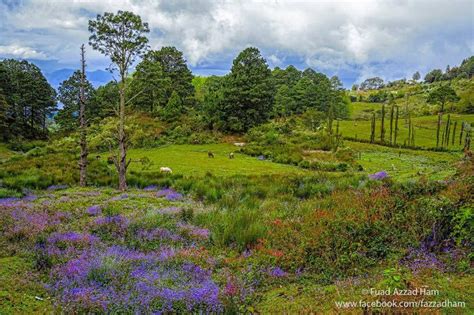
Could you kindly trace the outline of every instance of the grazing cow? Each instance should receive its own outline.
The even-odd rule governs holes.
[[[229,159],[234,159],[234,153],[232,152],[230,153],[229,154]]]
[[[160,167],[160,172],[163,173],[167,173],[171,174],[172,173],[172,169],[168,167]]]
[[[208,157],[210,158],[214,158],[214,154],[210,151],[208,151]]]
[[[241,142],[235,142],[234,145],[240,147],[244,147],[246,144],[247,143]]]

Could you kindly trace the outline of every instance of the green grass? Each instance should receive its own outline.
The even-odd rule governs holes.
[[[358,102],[353,102],[349,104],[349,108],[350,114],[351,119],[369,119],[371,116],[373,111],[380,111],[382,107],[382,103],[380,103]]]
[[[432,148],[436,147],[436,134],[437,116],[424,116],[420,117],[416,117],[412,119],[415,127],[415,145],[427,148]],[[340,121],[340,131],[344,137],[348,137],[367,140],[370,140],[370,121]],[[454,146],[449,139],[449,149],[460,149],[463,147],[459,145],[459,135],[462,121],[470,122],[472,125],[474,122],[474,115],[467,115],[451,114],[451,122],[458,121]],[[403,117],[399,121],[399,131],[397,139],[397,144],[402,144],[408,139],[408,123]],[[379,118],[376,122],[376,140],[380,141],[380,132],[381,122]],[[385,119],[385,140],[389,141],[389,119]],[[446,125],[447,115],[444,114],[441,129],[442,132]],[[453,125],[451,125],[451,133],[452,135]]]
[[[434,180],[443,179],[450,175],[454,174],[455,170],[454,164],[461,157],[461,153],[451,152],[444,152],[424,151],[392,148],[373,144],[345,141],[345,144],[360,153],[360,157],[356,161],[363,166],[366,172],[371,173],[383,170],[387,171],[392,178],[402,181],[422,176],[425,176]]]
[[[0,314],[51,314],[53,309],[51,301],[46,295],[46,291],[32,271],[33,267],[32,263],[28,260],[17,256],[0,258]]]
[[[235,153],[235,159],[229,159],[228,154],[240,149],[230,144],[211,144],[209,145],[173,145],[150,149],[133,149],[129,150],[129,157],[136,161],[147,156],[153,163],[149,169],[143,170],[143,165],[138,162],[131,164],[131,169],[138,171],[159,171],[159,168],[163,166],[170,167],[174,174],[192,175],[199,176],[204,175],[209,172],[215,175],[229,176],[234,175],[260,175],[293,173],[301,173],[304,171],[296,167],[282,164],[273,163],[269,161],[261,161],[256,158],[242,154]],[[208,158],[208,151],[214,152],[214,158]]]
[[[12,157],[17,154],[9,149],[8,148],[6,144],[2,143],[0,143],[0,162],[4,160],[6,160]]]

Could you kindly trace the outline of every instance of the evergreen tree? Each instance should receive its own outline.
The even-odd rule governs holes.
[[[123,191],[127,189],[126,173],[131,160],[127,161],[127,136],[125,132],[125,112],[128,71],[134,62],[137,56],[141,56],[147,47],[148,39],[143,35],[149,32],[148,24],[143,22],[139,16],[127,11],[118,11],[117,14],[109,13],[105,13],[97,16],[96,20],[89,20],[89,30],[92,34],[89,39],[91,46],[103,54],[110,57],[111,61],[118,69],[120,77],[120,81],[118,86],[119,92],[119,108],[118,112],[119,120],[118,137],[119,151],[119,155],[114,157],[114,162],[118,172],[119,178],[119,189]]]
[[[232,70],[225,81],[223,100],[220,107],[221,119],[225,124],[225,129],[229,131],[238,132],[243,132],[254,126],[266,121],[269,117],[272,110],[275,91],[274,84],[271,75],[271,71],[257,48],[250,47],[241,52],[233,62]]]
[[[61,131],[68,132],[76,131],[79,125],[79,114],[80,92],[82,74],[78,69],[67,79],[61,83],[58,89],[58,99],[63,105],[54,118],[56,122],[59,126]],[[94,97],[95,91],[90,82],[85,78],[84,91],[85,99],[90,102],[86,109],[86,116],[90,118],[95,117],[98,113],[98,108],[94,102]]]

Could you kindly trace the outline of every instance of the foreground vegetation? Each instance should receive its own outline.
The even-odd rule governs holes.
[[[0,246],[0,313],[109,313],[132,314],[167,313],[338,313],[344,311],[385,312],[473,312],[474,161],[470,149],[474,109],[473,94],[474,57],[467,58],[457,67],[429,72],[422,83],[418,72],[410,79],[384,83],[381,78],[370,78],[346,92],[339,79],[308,69],[301,71],[293,67],[270,69],[257,48],[248,47],[235,57],[230,73],[222,77],[193,77],[181,52],[172,46],[148,51],[148,24],[131,12],[103,13],[89,23],[91,47],[107,57],[120,74],[119,81],[94,89],[85,77],[85,49],[82,45],[82,69],[60,84],[57,97],[37,67],[26,61],[8,60],[0,61]],[[438,302],[451,301],[456,305],[393,307],[343,304],[352,301],[418,301],[416,296],[370,294],[371,290],[418,289],[423,288],[439,292],[424,299]],[[57,99],[64,105],[56,114]],[[139,61],[133,73],[129,74],[133,62]]]

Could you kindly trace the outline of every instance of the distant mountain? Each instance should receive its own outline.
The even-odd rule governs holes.
[[[48,72],[44,73],[45,76],[50,84],[56,89],[59,87],[60,83],[69,78],[75,70],[74,69],[64,68],[65,69],[54,70],[56,71]],[[91,83],[95,87],[97,87],[105,84],[112,80],[112,76],[109,72],[102,70],[96,70],[94,71],[86,71],[87,78]]]

